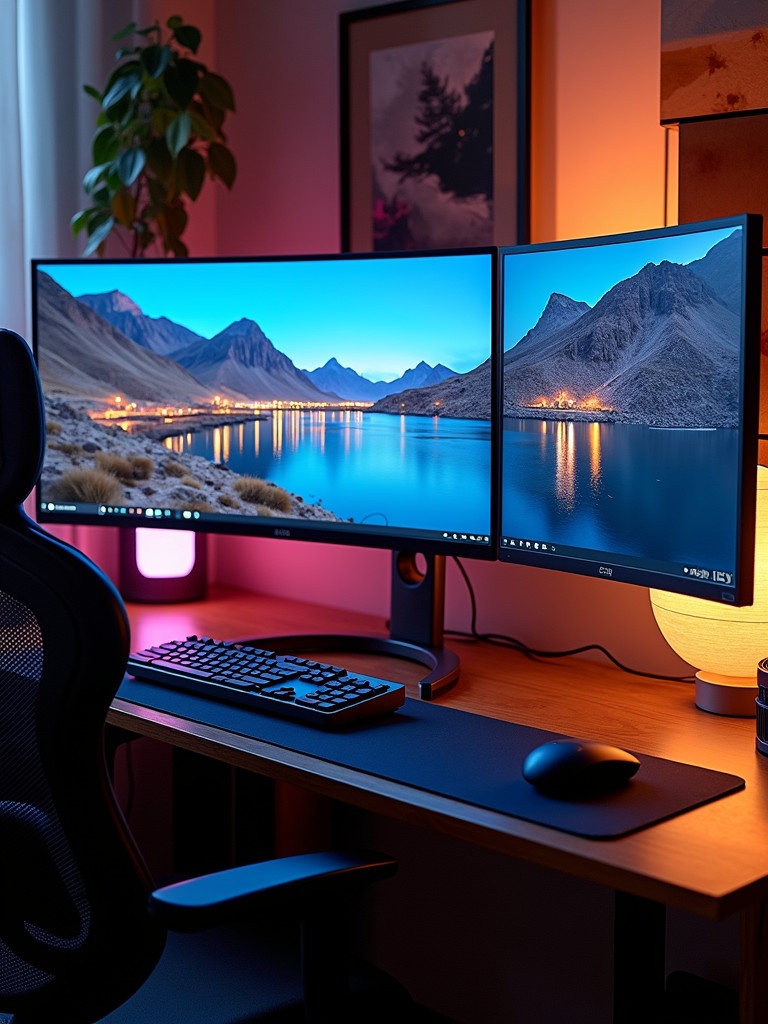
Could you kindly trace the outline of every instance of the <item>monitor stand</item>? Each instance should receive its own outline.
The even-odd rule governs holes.
[[[295,654],[326,651],[376,654],[413,661],[430,670],[419,681],[419,696],[425,700],[432,700],[455,684],[459,676],[460,665],[458,656],[443,646],[445,578],[445,556],[426,556],[416,552],[394,551],[392,555],[390,637],[347,634],[293,635],[270,637],[259,637],[250,642],[278,652]]]

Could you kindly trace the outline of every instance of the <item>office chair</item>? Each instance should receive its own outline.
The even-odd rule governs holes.
[[[394,872],[394,861],[375,854],[331,852],[246,865],[156,890],[116,802],[104,755],[105,718],[123,676],[130,631],[122,599],[105,575],[78,551],[48,534],[27,516],[22,506],[40,472],[46,438],[40,381],[29,347],[18,335],[0,330],[0,1019],[26,1024],[66,1020],[69,1024],[195,1022],[320,1022],[410,1020],[411,1000],[391,978],[368,967],[352,980],[340,951],[341,908],[363,887]],[[295,922],[298,938],[278,942],[286,921]]]

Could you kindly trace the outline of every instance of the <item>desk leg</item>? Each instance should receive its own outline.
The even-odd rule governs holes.
[[[617,891],[615,895],[614,914],[614,998],[614,1024],[644,1024],[662,1019],[665,979],[666,911],[664,904]]]
[[[768,908],[764,901],[744,910],[741,915],[740,945],[739,1014],[740,1024],[760,1024],[765,1021],[768,1010],[768,935],[766,935],[766,915]]]

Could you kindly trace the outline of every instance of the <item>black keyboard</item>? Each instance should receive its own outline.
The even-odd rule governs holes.
[[[314,726],[333,728],[395,711],[404,703],[405,689],[403,685],[296,656],[279,654],[243,643],[216,640],[206,637],[189,636],[183,640],[166,642],[129,655],[127,670],[130,675],[175,689],[250,708],[259,712],[295,719]]]

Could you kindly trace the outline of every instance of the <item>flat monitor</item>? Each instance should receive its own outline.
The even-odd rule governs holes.
[[[632,583],[736,605],[752,603],[760,331],[761,224],[758,216],[738,216],[630,234],[500,249],[503,360],[501,470],[500,559]]]
[[[45,396],[49,440],[36,500],[39,522],[194,530],[389,548],[393,551],[391,640],[385,652],[423,659],[432,671],[421,691],[427,695],[458,668],[442,644],[443,561],[447,555],[496,558],[496,453],[493,417],[497,372],[497,251],[489,248],[436,252],[219,259],[39,260],[33,262],[33,340]],[[426,557],[426,573],[416,564],[415,554]]]

